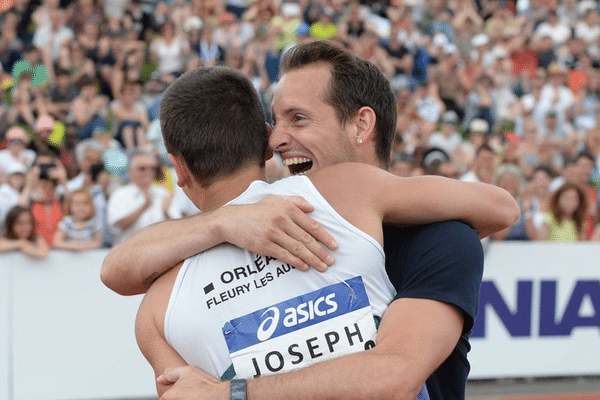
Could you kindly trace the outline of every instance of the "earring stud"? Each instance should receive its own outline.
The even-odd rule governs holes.
[[[357,141],[358,144],[362,144],[363,143],[363,139],[362,138],[358,138]]]

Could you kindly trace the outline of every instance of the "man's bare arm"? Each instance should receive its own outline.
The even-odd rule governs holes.
[[[254,205],[239,205],[227,206],[208,213],[200,214],[180,220],[165,221],[146,228],[112,249],[103,262],[101,278],[105,285],[121,295],[131,295],[144,293],[158,276],[185,259],[222,243],[228,242],[256,253],[272,256],[299,269],[306,269],[310,267],[323,270],[334,261],[326,248],[335,249],[337,244],[332,236],[307,214],[313,211],[313,207],[298,197],[280,197],[274,196],[262,200]]]
[[[438,176],[425,176],[402,178],[375,167],[357,163],[346,163],[324,168],[314,174],[311,178],[320,192],[341,215],[351,218],[357,205],[348,201],[340,193],[347,195],[353,193],[363,198],[358,200],[371,212],[373,218],[379,218],[388,223],[400,223],[404,225],[419,225],[451,220],[459,220],[468,224],[476,230],[481,238],[507,228],[513,224],[519,216],[520,212],[518,204],[506,190],[490,184],[465,182]],[[364,182],[370,182],[366,191]]]
[[[405,298],[393,302],[384,315],[378,333],[378,343],[373,349],[313,365],[304,369],[284,374],[264,377],[247,381],[248,399],[291,400],[371,399],[392,400],[414,400],[428,377],[452,351],[462,331],[463,320],[461,315],[453,306],[431,300]],[[180,368],[170,368],[162,375],[158,377],[157,382],[164,385],[173,384],[160,400],[228,400],[229,383],[217,383],[208,375],[192,367]]]

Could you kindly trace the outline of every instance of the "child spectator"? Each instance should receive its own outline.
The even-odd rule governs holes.
[[[33,174],[37,179],[32,186],[32,198],[31,209],[35,226],[35,234],[42,237],[47,241],[48,246],[52,246],[53,240],[58,227],[58,223],[63,219],[62,204],[58,198],[57,187],[60,183],[65,189],[65,196],[68,196],[68,191],[66,187],[66,171],[64,167],[57,158],[48,153],[38,155],[32,168]]]
[[[41,237],[35,236],[31,211],[29,208],[17,205],[10,210],[6,217],[4,225],[4,233],[0,238],[0,252],[12,251],[17,250],[36,258],[45,258],[48,254],[48,246],[45,240]]]
[[[73,192],[66,202],[65,207],[65,216],[58,225],[58,229],[54,237],[53,246],[55,248],[71,250],[82,250],[98,248],[101,246],[102,242],[100,226],[96,218],[96,210],[93,203],[93,198],[89,191],[85,189],[80,189]]]

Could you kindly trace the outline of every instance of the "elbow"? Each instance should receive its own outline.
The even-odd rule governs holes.
[[[509,192],[504,191],[502,200],[499,205],[499,209],[500,211],[498,221],[498,231],[507,229],[515,223],[519,219],[520,215],[520,209],[519,205],[513,196],[508,193]]]
[[[507,228],[511,226],[513,224],[520,218],[521,212],[520,207],[516,200],[511,196],[510,206],[508,207],[507,208]]]
[[[129,295],[135,294],[128,291],[126,286],[119,284],[125,280],[119,275],[123,272],[118,268],[119,263],[114,262],[110,252],[105,258],[102,265],[101,269],[100,278],[103,284],[110,289],[119,294],[124,296]]]

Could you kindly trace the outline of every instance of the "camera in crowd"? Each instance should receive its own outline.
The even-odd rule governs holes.
[[[38,165],[39,169],[39,178],[45,180],[50,180],[52,179],[49,174],[49,173],[52,169],[56,168],[56,165],[51,163],[43,163],[45,164],[40,164]]]

